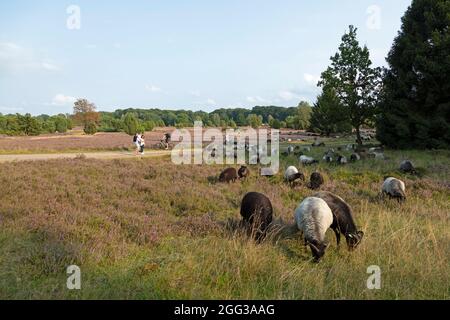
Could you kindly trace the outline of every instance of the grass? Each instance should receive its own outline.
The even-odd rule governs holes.
[[[246,181],[228,185],[211,183],[211,177],[220,174],[221,166],[174,166],[168,157],[159,159],[106,160],[74,159],[0,164],[0,298],[5,299],[217,299],[450,299],[450,224],[449,151],[386,151],[388,160],[369,160],[341,167],[322,163],[317,167],[300,168],[307,176],[316,168],[324,174],[326,182],[322,189],[331,191],[346,199],[353,208],[357,224],[366,233],[362,243],[356,251],[349,253],[345,247],[337,250],[333,233],[329,230],[327,237],[331,244],[320,264],[311,263],[311,253],[302,244],[300,235],[265,242],[258,245],[240,233],[227,230],[223,225],[229,219],[238,220],[240,202],[245,193],[251,191],[263,192],[271,199],[276,217],[288,224],[293,223],[293,213],[299,202],[314,192],[301,185],[292,189],[282,182],[282,174],[272,178],[258,177],[256,168],[251,168],[253,175]],[[406,182],[408,199],[404,205],[378,197],[383,177],[390,174],[400,177]],[[72,264],[80,266],[82,274],[82,290],[72,292],[66,288],[66,267]],[[382,273],[382,290],[370,290],[366,288],[367,268],[371,265],[379,265]],[[409,158],[420,168],[420,177],[400,174],[397,170],[399,161]],[[282,158],[282,169],[289,164],[299,165],[295,157]],[[319,158],[327,148],[317,148],[310,153]]]

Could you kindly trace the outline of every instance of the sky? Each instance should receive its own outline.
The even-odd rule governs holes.
[[[96,104],[101,112],[130,107],[213,111],[219,108],[251,108],[256,105],[296,106],[302,100],[313,103],[320,92],[316,85],[320,75],[330,63],[330,56],[336,53],[342,36],[351,24],[357,26],[359,43],[368,46],[374,66],[386,65],[385,58],[401,25],[401,18],[412,0],[277,0],[215,0],[117,1],[89,0],[55,1],[51,0],[0,1],[0,113],[58,114],[71,112],[76,98],[86,98]]]

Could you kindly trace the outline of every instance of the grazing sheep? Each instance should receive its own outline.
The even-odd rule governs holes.
[[[272,205],[269,199],[264,195],[260,193],[254,192],[250,192],[245,195],[242,201],[241,206],[240,213],[243,218],[244,222],[248,225],[249,229],[255,237],[255,240],[260,241],[265,237],[267,229],[272,222],[272,218],[273,210]]]
[[[368,154],[372,154],[376,155],[374,157],[375,159],[384,160],[385,158],[384,153],[374,152],[375,153],[370,153]]]
[[[325,143],[321,142],[318,141],[317,138],[316,138],[312,145],[312,147],[324,147],[325,145]]]
[[[348,163],[348,161],[346,157],[341,155],[338,155],[336,160],[337,164],[343,165]]]
[[[325,154],[323,158],[324,161],[328,163],[331,163],[333,160],[332,156],[327,154]]]
[[[371,153],[383,153],[384,151],[384,149],[380,147],[373,147],[369,149],[368,152]]]
[[[311,174],[310,181],[308,185],[309,188],[313,190],[316,190],[320,188],[320,186],[324,184],[324,179],[322,175],[319,172],[315,172]]]
[[[293,146],[289,146],[287,149],[288,154],[290,154],[294,152],[294,147]]]
[[[416,172],[415,168],[411,161],[407,160],[405,160],[401,162],[400,167],[400,171],[404,172],[405,173],[415,174]]]
[[[305,152],[311,152],[311,147],[304,147],[303,150]]]
[[[295,220],[298,228],[303,234],[305,241],[310,247],[315,261],[317,262],[322,258],[325,253],[325,249],[329,246],[325,242],[325,232],[329,229],[333,222],[333,215],[331,210],[325,201],[319,198],[313,197],[308,197],[298,207],[295,212]]]
[[[306,155],[301,155],[299,159],[300,163],[304,165],[311,165],[315,163],[318,163],[318,161],[311,157],[305,156]]]
[[[227,168],[220,174],[219,178],[219,182],[228,182],[226,183],[234,182],[237,180],[238,176],[235,168]]]
[[[312,196],[315,197],[320,198],[325,201],[330,208],[333,214],[333,223],[331,226],[336,236],[337,246],[341,245],[340,244],[340,237],[342,233],[345,236],[348,248],[348,250],[352,250],[356,248],[359,244],[364,236],[364,232],[358,231],[354,222],[352,215],[352,211],[349,205],[340,197],[332,193],[328,192],[320,192]]]
[[[305,181],[305,176],[301,173],[298,170],[295,166],[291,166],[287,168],[285,172],[285,181],[292,185],[294,182],[300,179],[300,180]]]
[[[240,166],[242,167],[238,170],[238,174],[240,179],[244,179],[248,177],[250,173],[248,168],[246,167],[248,166]]]
[[[393,177],[386,177],[384,182],[382,186],[382,194],[388,195],[390,198],[394,198],[400,200],[398,201],[402,201],[406,200],[405,187],[405,183],[402,181]]]
[[[350,161],[355,162],[360,160],[361,158],[361,156],[357,153],[353,153],[350,157]]]

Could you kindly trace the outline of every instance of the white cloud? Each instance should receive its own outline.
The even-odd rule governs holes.
[[[58,94],[53,97],[51,105],[56,106],[66,106],[72,104],[77,100],[76,98],[71,96],[67,96],[63,94]]]
[[[161,88],[154,85],[150,85],[149,84],[145,85],[145,90],[153,93],[157,93],[162,91],[162,89]]]
[[[317,84],[320,80],[320,77],[315,75],[310,75],[312,74],[305,73],[304,75],[304,79],[308,84],[312,85],[317,86]]]
[[[48,71],[57,71],[61,69],[54,63],[48,59],[38,56],[33,50],[22,47],[14,43],[8,42],[0,43],[0,70],[11,71],[37,71],[41,70]]]

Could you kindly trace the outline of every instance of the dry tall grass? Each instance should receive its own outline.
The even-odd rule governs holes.
[[[293,213],[300,200],[315,193],[302,185],[293,189],[282,182],[282,174],[272,178],[257,177],[255,168],[247,181],[230,184],[213,184],[211,177],[220,174],[221,166],[173,166],[169,158],[103,161],[83,159],[9,163],[0,165],[0,298],[87,298],[152,299],[156,298],[283,299],[450,299],[450,222],[449,151],[432,153],[412,151],[387,153],[391,160],[379,162],[375,160],[339,167],[322,164],[318,168],[325,174],[326,182],[322,189],[337,193],[349,202],[354,209],[356,222],[366,235],[357,251],[349,253],[344,246],[337,250],[333,233],[329,231],[327,235],[331,243],[321,264],[312,264],[310,250],[304,247],[299,235],[266,241],[259,246],[240,233],[231,231],[223,225],[230,219],[238,220],[240,201],[246,192],[257,191],[266,194],[272,201],[275,217],[288,224],[293,222]],[[407,185],[408,201],[403,204],[378,198],[383,176],[390,173],[403,177]],[[66,287],[66,267],[71,264],[80,265],[82,273],[82,290],[70,292]],[[400,160],[405,157],[412,158],[421,170],[422,177],[403,176],[394,171]],[[370,264],[380,266],[382,273],[382,290],[370,290],[366,288],[367,268]],[[283,166],[297,163],[294,157],[283,159]],[[308,176],[315,168],[310,167],[301,169]],[[316,150],[318,156],[324,150]]]

